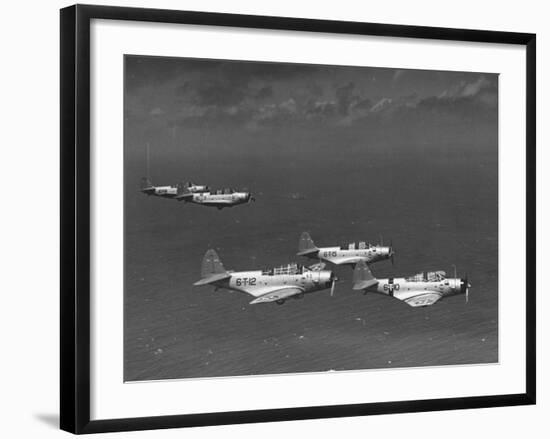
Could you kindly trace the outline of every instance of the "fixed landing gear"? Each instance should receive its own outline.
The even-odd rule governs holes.
[[[281,305],[285,303],[285,299],[278,299],[280,300],[276,300],[276,303],[279,305]]]

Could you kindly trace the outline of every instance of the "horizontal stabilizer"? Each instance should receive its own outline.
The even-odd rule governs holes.
[[[355,283],[354,282],[353,289],[356,290],[363,290],[376,285],[378,284],[378,282],[375,278],[374,280],[366,281],[362,281]]]
[[[373,276],[367,264],[362,260],[360,260],[355,267],[353,275],[353,290],[363,290],[372,286],[378,284],[378,280]]]
[[[306,250],[298,252],[297,251],[297,256],[303,256],[312,255],[316,255],[319,251],[320,250],[316,248],[314,249]]]
[[[192,199],[193,198],[193,194],[192,193],[188,193],[188,194],[177,195],[175,198],[176,200],[181,201],[187,201]]]
[[[213,274],[198,281],[194,283],[195,286],[199,286],[211,284],[224,280],[228,279],[232,276],[230,274],[226,272],[226,273]]]
[[[141,179],[141,183],[140,187],[143,192],[151,191],[154,192],[154,187],[150,179],[151,178],[145,177]]]

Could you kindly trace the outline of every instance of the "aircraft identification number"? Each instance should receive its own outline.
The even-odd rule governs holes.
[[[247,286],[247,285],[251,286],[255,286],[256,284],[257,279],[254,277],[250,278],[236,278],[236,286]]]
[[[390,290],[389,291],[399,290],[400,289],[400,285],[399,284],[395,284],[391,283],[392,284],[384,284],[383,287],[384,290],[386,291]]]
[[[335,257],[337,256],[337,252],[335,251],[324,251],[323,253],[323,257]]]

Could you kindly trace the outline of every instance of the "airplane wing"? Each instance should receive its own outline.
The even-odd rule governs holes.
[[[316,263],[307,267],[309,269],[313,271],[323,271],[326,266],[326,264],[322,262],[318,263]]]
[[[302,289],[294,287],[286,287],[288,288],[283,288],[261,295],[249,303],[252,304],[273,302],[279,300],[288,298],[295,295],[301,294],[304,292]]]
[[[435,303],[442,297],[440,293],[436,292],[425,292],[427,293],[420,294],[404,300],[407,304],[413,307],[421,307],[433,305]]]
[[[345,265],[352,264],[354,265],[360,262],[365,260],[365,258],[353,257],[350,257],[346,258],[337,258],[329,261],[336,265]]]

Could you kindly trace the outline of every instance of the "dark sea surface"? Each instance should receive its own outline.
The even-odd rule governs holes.
[[[180,130],[159,137],[151,147],[151,170],[154,184],[170,184],[189,180],[214,187],[250,188],[258,202],[221,210],[147,196],[139,192],[139,179],[145,175],[145,134],[137,127],[127,127],[125,143],[125,258],[124,375],[126,381],[400,367],[498,362],[498,159],[495,123],[479,134],[477,124],[456,127],[462,133],[471,129],[470,135],[446,135],[444,141],[418,136],[409,139],[402,133],[381,133],[365,139],[359,131],[340,129],[315,133],[307,129],[285,132],[284,128],[247,133],[208,129]],[[334,298],[327,290],[306,295],[303,300],[290,300],[281,306],[274,304],[249,305],[251,297],[238,293],[191,285],[200,278],[200,261],[207,248],[216,248],[227,270],[260,269],[296,261],[306,263],[295,256],[300,233],[308,230],[319,247],[362,240],[377,242],[381,233],[386,244],[392,239],[396,254],[395,267],[387,260],[371,267],[376,277],[403,276],[426,270],[445,270],[450,277],[455,263],[460,277],[467,273],[472,285],[468,304],[463,296],[450,297],[428,308],[412,308],[402,302],[373,294],[364,295],[351,289],[351,268],[336,267],[339,278]]]

